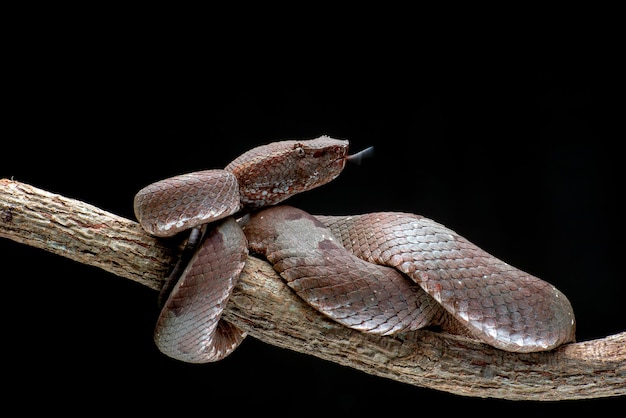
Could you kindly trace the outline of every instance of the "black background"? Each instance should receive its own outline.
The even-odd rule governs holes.
[[[374,145],[376,155],[359,166],[349,165],[336,181],[287,202],[314,213],[343,214],[383,210],[410,211],[439,221],[505,261],[558,286],[569,298],[577,315],[579,341],[600,338],[626,329],[623,313],[623,218],[620,205],[623,189],[624,92],[621,73],[605,55],[572,55],[564,65],[549,65],[559,42],[539,57],[521,43],[483,47],[480,52],[470,43],[451,54],[445,64],[408,48],[399,53],[369,51],[356,62],[320,54],[295,61],[282,49],[266,57],[272,45],[254,45],[255,54],[234,49],[236,64],[217,51],[219,42],[193,43],[138,36],[131,39],[114,39],[105,34],[85,36],[84,31],[23,33],[6,60],[5,106],[0,175],[86,202],[131,219],[133,195],[146,184],[182,172],[221,167],[251,147],[280,139],[311,138],[324,134],[350,140],[352,152]],[[186,365],[162,356],[151,341],[158,310],[154,291],[99,270],[4,239],[0,243],[3,265],[3,335],[5,400],[24,409],[37,407],[16,401],[25,392],[52,409],[77,409],[76,399],[87,401],[96,409],[174,408],[180,413],[229,405],[246,412],[322,412],[329,407],[341,413],[368,411],[379,405],[399,413],[416,413],[425,402],[480,411],[591,411],[618,404],[623,398],[551,403],[473,399],[406,385],[248,339],[230,357],[216,364]]]

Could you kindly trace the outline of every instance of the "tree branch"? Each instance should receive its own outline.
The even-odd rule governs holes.
[[[397,337],[381,337],[354,331],[326,318],[297,297],[268,263],[250,256],[239,283],[225,311],[224,318],[248,332],[251,336],[267,343],[314,356],[379,376],[414,385],[466,396],[545,401],[600,398],[626,395],[626,331],[605,338],[569,344],[551,352],[522,354],[504,352],[467,338],[428,331],[417,331]],[[0,179],[0,237],[45,250],[137,282],[156,290],[160,288],[180,249],[175,240],[159,240],[146,234],[136,222],[112,214],[80,201],[68,198],[8,179]]]

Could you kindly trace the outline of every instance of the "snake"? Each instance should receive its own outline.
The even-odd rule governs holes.
[[[469,337],[503,351],[522,353],[548,351],[575,340],[576,323],[572,305],[564,294],[552,284],[512,266],[487,252],[454,231],[431,219],[408,212],[388,211],[342,215],[312,214],[282,202],[297,194],[325,185],[339,176],[348,161],[359,161],[363,153],[348,154],[349,141],[324,135],[311,139],[288,139],[263,144],[244,152],[222,169],[210,169],[175,175],[149,184],[137,192],[134,198],[135,216],[144,230],[159,239],[187,234],[186,246],[164,285],[159,297],[161,308],[154,330],[154,341],[159,350],[167,356],[187,363],[206,363],[221,360],[234,351],[247,336],[246,332],[223,319],[222,315],[248,257],[252,255],[266,259],[295,294],[320,313],[344,326],[362,332],[386,336],[401,336],[407,332],[426,329]]]

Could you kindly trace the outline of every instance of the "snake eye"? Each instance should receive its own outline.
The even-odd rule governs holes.
[[[301,144],[296,144],[294,147],[294,151],[297,156],[300,157],[304,157],[305,155],[305,151]]]

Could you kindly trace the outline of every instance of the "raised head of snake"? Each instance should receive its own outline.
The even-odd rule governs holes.
[[[152,183],[139,191],[134,197],[134,212],[142,227],[150,234],[161,237],[173,236],[180,232],[221,219],[239,212],[276,204],[294,195],[328,183],[341,173],[348,157],[348,141],[335,139],[325,136],[307,140],[285,140],[262,145],[243,153],[224,168],[200,171],[183,174]]]
[[[242,154],[226,166],[225,170],[232,173],[235,177],[239,186],[240,198],[244,209],[258,208],[277,204],[298,193],[307,191],[327,183],[336,178],[344,168],[346,161],[348,149],[348,142],[333,139],[323,136],[306,142],[293,140],[276,142],[254,148]]]

